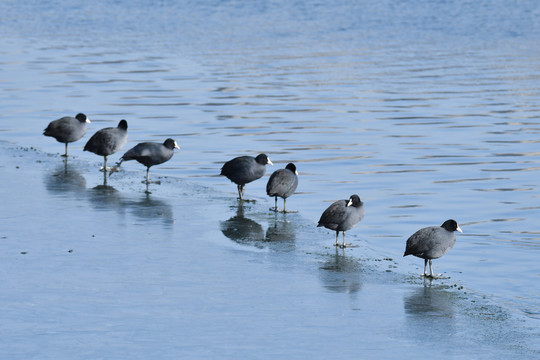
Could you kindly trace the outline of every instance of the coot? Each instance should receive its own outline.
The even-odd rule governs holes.
[[[276,171],[271,175],[267,184],[266,189],[267,195],[275,198],[275,206],[273,210],[277,212],[278,211],[277,202],[277,198],[280,197],[284,199],[284,204],[283,213],[287,212],[286,207],[286,199],[292,195],[295,191],[298,185],[298,174],[296,167],[293,163],[288,163],[284,169],[280,169]]]
[[[242,199],[245,188],[245,184],[249,183],[262,177],[265,173],[267,164],[273,165],[273,164],[266,154],[260,154],[256,157],[248,156],[243,156],[237,157],[225,163],[221,170],[221,175],[223,175],[233,182],[237,184],[238,192],[241,201]]]
[[[335,246],[345,247],[351,244],[345,244],[345,232],[355,226],[364,216],[364,206],[358,195],[354,194],[347,200],[339,200],[330,205],[322,214],[317,226],[319,227],[323,226],[329,229],[336,231],[336,241]],[[338,235],[341,230],[343,233],[343,242],[340,246],[338,243]]]
[[[66,116],[50,122],[42,135],[54,137],[58,142],[65,143],[65,157],[68,157],[68,143],[74,142],[83,137],[87,129],[87,125],[90,121],[85,114],[80,113],[73,117]]]
[[[432,259],[436,259],[441,257],[447,253],[454,245],[456,241],[455,231],[462,232],[456,221],[452,219],[448,219],[440,226],[432,226],[423,228],[414,233],[407,241],[406,245],[406,249],[403,256],[412,255],[424,259],[425,264],[423,276],[434,278],[442,274],[434,275],[432,267]],[[428,261],[429,259],[430,274],[427,273],[427,267]]]
[[[104,162],[103,171],[106,172],[111,170],[107,168],[107,156],[116,152],[124,146],[128,139],[127,129],[128,125],[126,120],[121,120],[117,127],[109,127],[101,129],[94,134],[88,141],[84,147],[84,151],[89,151],[101,156],[104,156]]]
[[[123,161],[135,160],[147,167],[146,176],[146,184],[149,184],[149,171],[151,166],[157,165],[165,162],[172,158],[175,148],[180,149],[175,140],[169,138],[163,143],[144,142],[138,144],[123,155],[118,163],[113,168],[110,175],[120,166]]]

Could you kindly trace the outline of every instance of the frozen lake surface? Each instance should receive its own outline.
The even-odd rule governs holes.
[[[353,231],[357,248],[338,250],[331,246],[333,235],[320,230],[300,214],[275,214],[268,211],[268,202],[239,205],[232,195],[176,178],[164,177],[160,186],[151,194],[144,194],[141,173],[131,170],[104,187],[96,166],[71,158],[66,166],[56,155],[1,144],[3,162],[0,180],[7,186],[2,189],[3,209],[1,291],[0,301],[3,305],[1,355],[9,359],[42,358],[239,358],[327,358],[336,354],[348,358],[357,358],[359,353],[380,358],[393,358],[398,350],[419,358],[428,351],[440,357],[489,359],[495,353],[508,358],[528,357],[538,353],[536,319],[528,319],[507,306],[467,287],[467,278],[457,271],[450,279],[429,282],[421,279],[411,261],[379,255]],[[454,256],[440,262],[438,269],[446,268]]]
[[[395,357],[396,351],[409,357],[430,355],[445,358],[531,358],[540,354],[539,190],[540,76],[540,5],[531,0],[510,6],[503,1],[462,4],[420,1],[401,4],[386,0],[375,4],[335,1],[306,4],[294,2],[130,2],[106,1],[0,2],[0,132],[1,226],[0,357],[12,359],[135,358],[321,358]],[[89,137],[101,127],[115,126],[121,118],[129,122],[127,150],[139,142],[175,138],[181,148],[168,163],[152,168],[151,178],[161,178],[161,185],[150,185],[151,194],[144,194],[145,167],[129,161],[103,185],[101,158],[82,150]],[[424,261],[402,256],[407,237],[421,227],[440,224],[454,217],[463,230],[453,250],[433,265],[449,279],[424,282],[419,276]],[[331,202],[356,193],[366,205],[366,218],[346,236],[358,247],[335,251],[332,232],[315,227],[320,214]],[[276,166],[267,168],[267,176],[246,186],[246,195],[258,201],[239,205],[235,185],[218,175],[223,163],[235,156],[267,153]],[[275,215],[268,210],[274,202],[264,194],[269,174],[292,160],[297,166],[301,184],[286,205],[299,213]],[[92,121],[84,138],[70,146],[70,159],[63,163],[64,145],[41,135],[50,120],[84,111]],[[117,162],[123,151],[109,158]]]

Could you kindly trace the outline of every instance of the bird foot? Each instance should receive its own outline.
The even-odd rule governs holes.
[[[358,245],[354,245],[351,243],[344,243],[346,244],[341,243],[337,243],[333,245],[340,248],[353,247],[358,247]]]
[[[100,171],[103,172],[112,172],[117,170],[113,168],[115,167],[108,167],[104,168],[103,165],[101,168],[100,166]]]
[[[272,207],[268,210],[281,213],[298,213],[298,211],[294,210],[283,210],[276,207]]]
[[[110,173],[109,177],[110,176],[114,173],[116,172],[120,172],[120,167],[118,166],[115,166],[108,168]],[[99,169],[102,171],[103,168]]]
[[[450,277],[444,277],[443,274],[430,274],[424,273],[420,276],[430,279],[450,279]]]
[[[141,183],[148,184],[161,184],[161,181],[157,180],[158,181],[149,181],[147,182],[146,180],[142,180],[144,181],[141,181]]]
[[[251,203],[256,203],[256,200],[252,199],[247,199],[239,198],[240,197],[236,198],[240,201]]]

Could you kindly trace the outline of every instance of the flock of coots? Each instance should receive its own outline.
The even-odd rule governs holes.
[[[104,164],[101,170],[111,174],[115,172],[123,161],[135,160],[147,167],[145,182],[148,190],[150,167],[163,163],[171,159],[174,153],[174,149],[180,149],[175,140],[169,138],[163,143],[144,142],[138,144],[123,155],[114,167],[107,167],[107,157],[118,151],[126,144],[128,135],[127,131],[128,125],[126,120],[121,120],[117,127],[107,127],[96,132],[88,141],[84,147],[84,151],[89,151],[104,157]],[[433,278],[440,276],[433,273],[432,260],[442,257],[454,246],[456,240],[455,231],[462,232],[455,220],[449,219],[440,226],[432,226],[420,229],[407,239],[404,256],[411,255],[424,259],[424,271],[423,276]],[[322,213],[317,226],[336,231],[336,238],[335,245],[343,248],[352,245],[345,242],[345,233],[364,218],[364,206],[358,195],[354,194],[347,200],[339,200],[333,203]],[[264,176],[266,172],[266,165],[274,165],[265,153],[255,157],[249,156],[240,156],[226,162],[221,169],[221,174],[236,184],[240,201],[244,201],[245,185]],[[290,163],[283,169],[277,170],[270,176],[266,188],[267,195],[275,198],[275,204],[274,211],[289,212],[286,208],[286,199],[294,193],[298,185],[298,173],[294,164]],[[68,156],[68,143],[74,142],[82,138],[87,131],[87,123],[91,122],[85,114],[80,113],[73,117],[63,117],[50,123],[44,131],[43,135],[54,137],[57,141],[65,144],[65,157]],[[279,210],[277,204],[277,197],[283,198],[283,210]],[[339,245],[339,232],[342,232],[343,240]],[[427,271],[428,261],[430,270],[429,275]]]

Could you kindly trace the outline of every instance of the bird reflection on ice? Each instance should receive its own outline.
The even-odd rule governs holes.
[[[251,218],[245,216],[245,207],[244,202],[240,202],[236,208],[236,214],[227,220],[220,223],[220,227],[223,234],[228,238],[239,244],[253,246],[260,249],[267,248],[276,251],[284,252],[291,251],[295,249],[294,243],[296,238],[296,224],[287,220],[287,214],[275,214],[269,224],[266,232],[261,224]]]
[[[346,249],[338,249],[336,246],[335,254],[329,254],[328,259],[320,268],[319,277],[325,288],[333,292],[340,292],[352,294],[360,291],[362,287],[362,283],[360,275],[361,271],[361,265],[359,260],[354,257],[346,255]]]
[[[70,195],[77,192],[83,192],[86,188],[86,180],[79,171],[76,166],[68,164],[68,161],[62,161],[64,162],[51,172],[45,175],[45,186],[48,191],[56,195],[65,196],[69,193]]]
[[[245,244],[253,245],[261,249],[263,246],[256,242],[261,242],[265,240],[265,236],[264,231],[261,225],[253,220],[244,216],[244,206],[243,202],[239,202],[235,216],[232,217],[225,221],[221,221],[220,227],[223,234],[230,239],[240,244]]]

